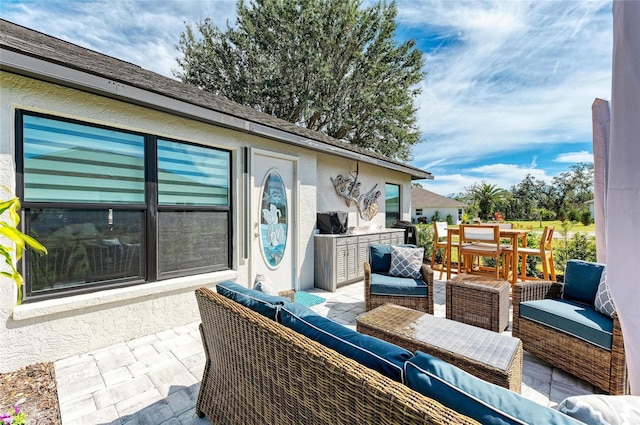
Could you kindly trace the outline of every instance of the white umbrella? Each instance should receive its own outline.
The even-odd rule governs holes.
[[[595,99],[592,108],[593,136],[594,174],[594,218],[596,225],[596,245],[597,261],[601,263],[606,263],[606,237],[605,233],[606,217],[605,213],[606,197],[606,181],[608,173],[608,157],[610,134],[610,110],[608,101],[601,99]]]
[[[620,320],[625,342],[625,348],[632,394],[640,395],[640,320],[640,118],[640,2],[613,0],[613,59],[610,144],[606,199],[606,213],[607,277],[612,295]]]

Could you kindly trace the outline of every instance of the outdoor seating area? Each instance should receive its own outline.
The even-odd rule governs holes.
[[[197,322],[188,326],[184,326],[57,362],[56,367],[61,413],[64,424],[109,423],[117,424],[138,423],[145,420],[150,423],[210,424],[206,418],[199,418],[194,414],[203,371],[206,363]],[[522,365],[521,396],[542,406],[555,407],[567,397],[597,394],[602,390],[524,351]],[[340,287],[335,293],[316,289],[311,292],[322,296],[327,301],[310,309],[351,329],[356,329],[356,319],[366,312],[363,298],[364,281]],[[444,319],[446,307],[446,282],[434,280],[434,315]],[[246,330],[248,325],[244,318],[228,331],[235,335]],[[345,400],[336,395],[328,406],[341,410]],[[241,349],[238,367],[247,359],[246,348]],[[385,383],[392,383],[390,389],[398,389],[399,383],[386,379]],[[299,341],[301,336],[286,331],[287,336]],[[256,390],[265,389],[272,383],[268,380]],[[279,379],[280,374],[270,373],[270,380]],[[353,362],[341,359],[339,363],[353,366]],[[501,335],[511,335],[510,325]],[[313,409],[314,415],[329,414]],[[386,398],[389,394],[377,393],[378,397]],[[286,401],[279,408],[287,409]],[[272,329],[275,322],[267,326]],[[325,352],[326,348],[317,348]],[[312,344],[315,349],[319,344]]]
[[[414,424],[640,425],[640,295],[632,249],[639,236],[635,170],[640,102],[640,44],[640,2],[617,0],[577,7],[559,2],[497,5],[471,2],[414,5],[410,2],[371,4],[328,2],[238,4],[224,11],[239,17],[237,29],[218,32],[220,12],[193,24],[221,5],[197,4],[152,9],[165,32],[141,31],[136,12],[99,30],[120,42],[101,45],[89,30],[66,34],[63,27],[92,17],[84,7],[64,11],[74,17],[57,29],[61,8],[19,0],[0,20],[1,128],[0,252],[5,260],[0,272],[0,338],[7,347],[0,358],[0,423],[69,425]],[[166,72],[166,60],[132,59],[113,46],[165,45],[171,33],[179,37],[177,67]],[[461,63],[488,62],[493,65],[449,91]],[[592,97],[593,150],[585,145],[584,100]],[[281,35],[288,57],[272,54],[273,35]],[[298,43],[295,34],[315,34],[331,43]],[[369,35],[342,44],[333,30]],[[602,56],[609,47],[613,35],[612,79]],[[516,103],[496,108],[494,98],[502,94]],[[467,30],[480,13],[484,17],[482,31]],[[426,107],[441,115],[425,126]],[[228,55],[255,59],[229,65]],[[418,102],[423,94],[436,94],[437,102]],[[465,19],[441,26],[453,12]],[[517,31],[500,30],[504,23],[518,23]],[[494,50],[481,49],[490,34]],[[553,57],[564,57],[564,66],[553,66]],[[248,36],[247,43],[233,43],[234,36]],[[333,57],[345,58],[344,66],[333,66]],[[474,105],[473,123],[463,111]],[[545,60],[525,67],[518,60]]]

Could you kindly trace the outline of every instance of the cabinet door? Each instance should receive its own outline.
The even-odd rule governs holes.
[[[358,269],[357,268],[357,259],[358,253],[356,244],[350,243],[351,244],[338,246],[336,252],[336,283],[338,284],[350,281],[357,278]]]
[[[357,274],[356,266],[357,264],[357,237],[345,237],[343,238],[338,238],[336,242],[336,284],[338,284],[350,281],[356,278]]]
[[[347,246],[347,274],[346,279],[349,281],[356,279],[358,274],[358,248],[357,244],[352,243]]]
[[[347,279],[348,249],[348,245],[339,245],[336,249],[336,283],[338,284],[346,281]]]
[[[364,278],[364,262],[369,262],[369,248],[371,244],[376,244],[380,243],[380,234],[373,234],[369,235],[358,236],[358,243],[357,278]]]

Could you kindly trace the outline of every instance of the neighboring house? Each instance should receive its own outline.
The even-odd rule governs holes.
[[[449,214],[452,218],[452,224],[460,224],[467,204],[451,198],[444,197],[433,192],[420,188],[411,188],[411,219],[413,223],[417,223],[423,219],[430,223],[437,212],[440,221],[446,221],[446,218]]]
[[[21,197],[23,229],[48,247],[50,255],[39,257],[27,252],[20,265],[25,281],[23,304],[16,306],[17,290],[10,279],[0,276],[0,340],[12,342],[0,358],[0,373],[41,361],[52,361],[199,320],[193,289],[230,279],[250,287],[257,274],[267,274],[277,290],[290,289],[304,290],[314,287],[314,238],[317,212],[348,211],[349,227],[383,228],[388,219],[410,220],[411,180],[432,179],[430,173],[303,128],[130,64],[0,19],[0,183]],[[365,217],[338,195],[333,182],[357,174],[359,193],[369,195]]]
[[[584,202],[587,204],[590,215],[592,220],[595,220],[595,200],[591,200]]]

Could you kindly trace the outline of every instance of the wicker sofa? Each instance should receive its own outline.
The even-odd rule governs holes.
[[[326,340],[312,338],[269,317],[273,313],[246,307],[232,299],[206,288],[198,288],[196,295],[202,320],[200,329],[206,356],[206,362],[195,412],[200,416],[206,416],[212,424],[377,424],[475,424],[480,423],[411,388],[409,367],[417,369],[421,364],[407,361],[404,368],[407,384],[399,382],[327,346]],[[486,387],[491,402],[511,407],[521,405],[526,418],[513,423],[578,424],[567,416],[523,398],[517,393],[492,385],[469,375],[472,384]],[[482,423],[504,423],[495,416],[496,409],[480,402],[480,408],[485,410],[480,419]],[[462,410],[474,401],[458,397]],[[279,310],[283,317],[294,303],[289,303]],[[441,381],[435,394],[446,391]],[[428,386],[433,379],[426,379]]]
[[[586,291],[584,297],[578,302],[568,296],[565,286],[573,277],[570,270],[575,270],[586,267],[593,270],[595,282],[599,280],[604,266],[593,263],[570,260],[565,273],[565,283],[538,281],[531,281],[515,284],[513,295],[513,336],[521,339],[525,350],[539,357],[553,365],[591,383],[612,395],[629,394],[623,337],[617,313],[611,318],[596,311],[591,295],[593,288]],[[608,337],[604,343],[594,337],[594,328],[597,333],[604,334]],[[581,281],[591,280],[582,271]],[[541,310],[536,309],[543,309],[543,316],[537,315]]]
[[[434,314],[433,273],[431,267],[423,263],[420,271],[421,279],[416,279],[405,277],[390,276],[389,272],[391,261],[391,245],[379,245],[371,244],[369,250],[369,261],[364,263],[364,296],[366,312],[387,303],[391,303],[431,314]]]

